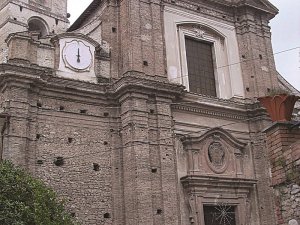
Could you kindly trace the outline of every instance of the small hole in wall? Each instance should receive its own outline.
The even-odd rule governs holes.
[[[157,173],[157,168],[152,168],[151,171],[153,173]]]
[[[22,6],[18,7],[20,8],[20,12],[22,12],[23,8]]]
[[[241,58],[246,59],[246,56],[244,55],[241,56],[243,57]]]
[[[56,19],[55,20],[56,25],[58,25],[59,21],[60,20]]]
[[[114,129],[110,129],[110,132],[114,132]]]
[[[254,76],[251,76],[251,78],[254,78]]]
[[[154,114],[154,109],[150,109],[150,114]]]
[[[171,3],[175,3],[176,1],[175,0],[171,0]]]
[[[267,92],[270,92],[272,90],[269,88],[267,88]]]
[[[114,34],[117,30],[115,27],[112,27],[112,31]]]
[[[238,21],[240,21],[240,18],[238,17],[235,19]]]
[[[105,213],[104,216],[104,218],[111,218],[110,214],[109,213]]]
[[[42,107],[42,103],[38,101],[37,103],[37,107]]]
[[[64,158],[62,157],[56,157],[55,161],[54,159],[54,163],[56,166],[60,166],[64,165]]]
[[[41,136],[40,134],[36,134],[36,139],[39,140]]]
[[[259,55],[259,59],[262,60],[263,58],[263,57],[260,53]]]
[[[68,139],[68,143],[72,143],[73,142],[73,138],[69,137]]]
[[[83,109],[81,109],[80,112],[82,114],[86,114],[87,112],[87,110]]]
[[[59,106],[59,110],[62,111],[65,109],[64,106]]]
[[[201,9],[198,5],[197,10],[197,11],[201,11],[199,10]]]
[[[104,112],[104,114],[102,114],[106,117],[110,115],[109,114],[108,112]]]
[[[158,215],[162,214],[162,209],[157,209],[157,213]]]
[[[17,21],[17,18],[12,18],[16,21]]]
[[[247,86],[246,91],[249,92],[250,90],[249,86],[248,88]]]
[[[224,15],[221,17],[225,19],[226,17],[226,15]]]
[[[108,145],[108,142],[106,141],[103,142],[104,145]]]
[[[143,65],[146,66],[148,66],[148,62],[147,61],[143,61]]]
[[[39,165],[42,165],[43,164],[43,160],[37,160],[37,162],[35,162]]]
[[[77,215],[73,212],[69,215],[71,215],[71,217],[75,217]]]
[[[100,168],[99,164],[95,163],[93,163],[93,170],[95,171],[99,171],[100,169]]]

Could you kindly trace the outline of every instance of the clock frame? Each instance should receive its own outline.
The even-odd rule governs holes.
[[[83,41],[79,40],[72,40],[70,41],[65,43],[65,44],[62,50],[62,58],[66,68],[73,70],[71,71],[81,72],[90,71],[90,69],[93,63],[93,55],[89,46],[84,43]]]

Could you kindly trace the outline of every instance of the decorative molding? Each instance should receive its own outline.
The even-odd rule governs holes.
[[[118,95],[122,95],[127,92],[134,92],[132,91],[144,92],[148,90],[154,91],[155,90],[158,96],[163,94],[163,96],[168,95],[171,99],[175,99],[176,96],[182,95],[184,91],[184,87],[181,85],[175,84],[168,82],[166,77],[154,76],[150,76],[140,72],[136,71],[129,71],[125,74],[113,84],[112,92],[117,94]]]
[[[193,30],[195,33],[196,37],[200,37],[203,38],[205,33],[206,33],[205,30],[203,30],[200,26],[198,27],[194,26],[193,29]]]
[[[221,107],[221,105],[218,107],[216,107],[216,110],[210,110],[198,107],[194,107],[189,105],[172,105],[172,109],[196,113],[204,115],[208,115],[214,117],[222,118],[226,118],[236,120],[248,120],[249,118],[247,115],[242,115],[230,113],[227,111],[223,111],[223,112],[219,110],[219,107]],[[246,110],[245,113],[246,114]]]
[[[246,147],[247,143],[242,142],[237,139],[224,129],[223,128],[215,127],[206,132],[200,136],[198,137],[185,136],[184,140],[183,138],[183,142],[184,144],[191,143],[197,143],[202,142],[206,139],[210,137],[212,137],[213,141],[217,141],[221,139],[225,140],[226,142],[235,148],[239,149],[240,150],[244,149]]]
[[[205,187],[209,188],[210,187],[214,187],[217,185],[219,189],[232,189],[234,190],[238,188],[239,189],[245,189],[246,193],[248,193],[250,188],[251,190],[257,182],[258,181],[254,179],[232,178],[220,177],[216,177],[197,175],[188,175],[186,176],[181,178],[180,180],[184,187],[189,189],[194,192],[199,193],[201,193],[202,188]],[[196,189],[196,188],[200,188],[201,189]]]
[[[230,8],[230,5],[226,4],[221,4],[223,5],[217,4],[213,4],[213,7],[206,6],[203,4],[190,1],[188,2],[181,0],[173,1],[175,0],[164,0],[164,2],[169,4],[177,6],[183,8],[191,10],[204,15],[216,17],[220,19],[225,20],[232,22],[234,22],[234,20],[233,11],[232,11],[229,9],[225,11],[224,8],[224,7],[229,6]]]

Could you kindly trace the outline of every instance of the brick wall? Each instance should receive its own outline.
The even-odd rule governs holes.
[[[294,126],[293,123],[276,123],[266,130],[267,140],[267,145],[271,167],[272,183],[275,193],[276,208],[277,224],[287,224],[289,220],[294,219],[300,221],[300,186],[299,188],[300,180],[300,131],[299,126]]]

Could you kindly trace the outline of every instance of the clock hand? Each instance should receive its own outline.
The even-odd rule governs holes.
[[[78,54],[76,55],[77,57],[77,61],[79,64],[80,60],[80,51],[78,47]]]

